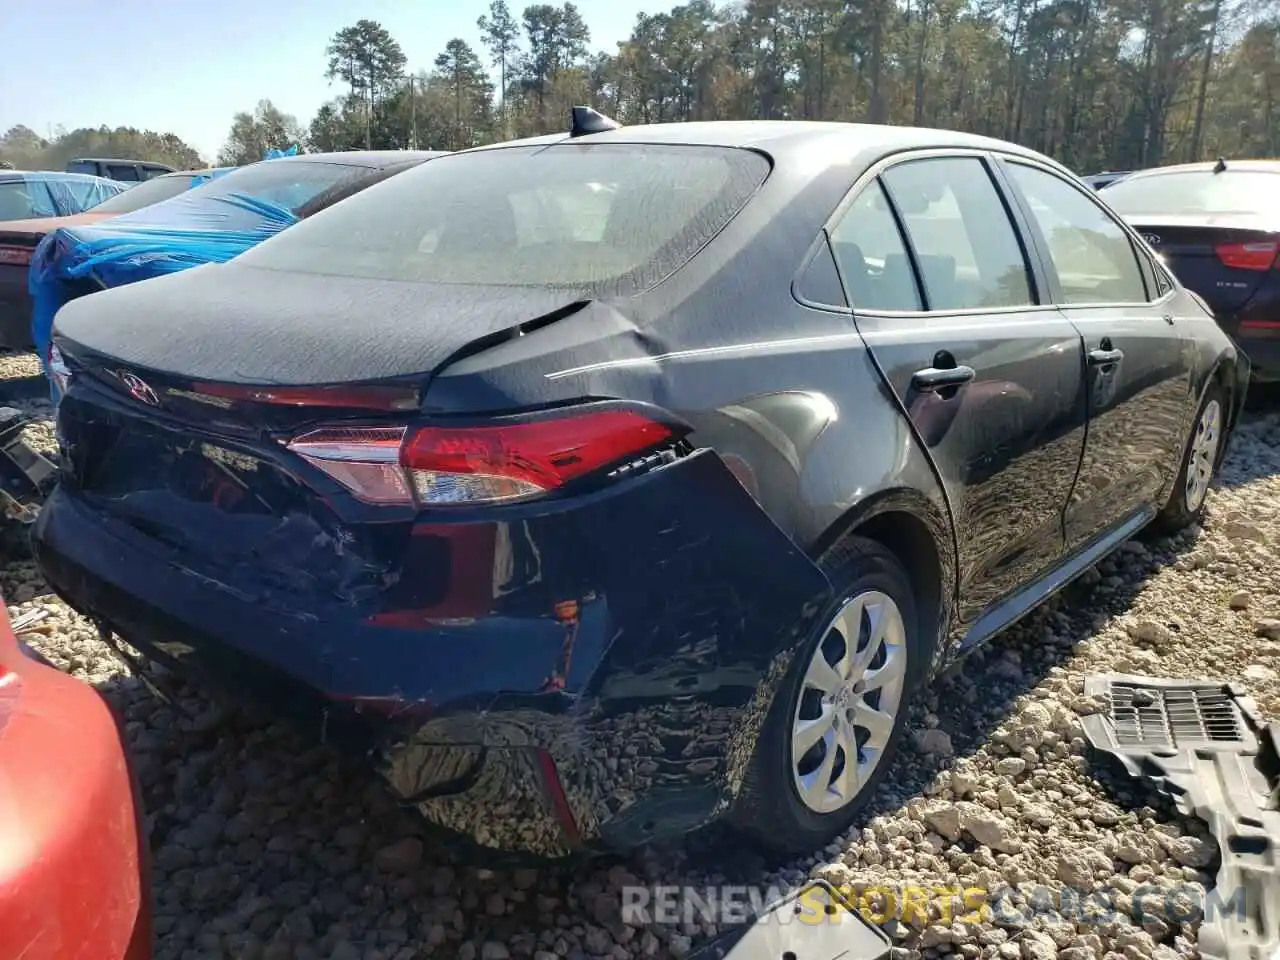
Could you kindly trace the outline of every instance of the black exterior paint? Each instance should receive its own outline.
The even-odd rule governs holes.
[[[1064,311],[1052,306],[1053,281],[1015,195],[1005,194],[1030,258],[1041,306],[996,313],[852,315],[823,233],[845,199],[885,162],[940,148],[983,157],[1003,191],[1000,155],[1015,155],[1070,176],[1049,161],[1003,143],[938,131],[814,124],[709,124],[624,129],[575,141],[684,140],[766,151],[775,168],[751,204],[683,269],[637,298],[579,303],[572,290],[506,295],[270,277],[231,262],[73,302],[58,315],[56,341],[76,374],[59,412],[67,478],[42,511],[34,542],[46,578],[74,607],[114,628],[140,650],[289,711],[311,731],[367,749],[395,789],[432,819],[494,846],[554,854],[581,844],[627,845],[695,828],[732,804],[768,706],[831,589],[815,560],[850,531],[874,529],[908,556],[939,666],[1020,616],[1150,519],[1169,496],[1194,411],[1211,377],[1222,378],[1238,408],[1249,366],[1191,296],[1176,288],[1153,305]],[[314,413],[247,406],[211,407],[168,392],[199,389],[193,379],[257,383],[394,381],[419,391],[423,418],[475,417],[605,398],[657,406],[688,424],[696,452],[634,479],[523,505],[414,515],[362,506],[281,447]],[[942,350],[976,371],[972,383],[923,396],[911,382]],[[236,505],[209,501],[199,467],[210,453],[256,495]],[[127,366],[165,397],[160,412],[130,401],[107,371]],[[1124,358],[1101,377],[1086,357],[1104,335],[1123,345]],[[573,818],[567,825],[545,762],[550,757]],[[514,798],[543,797],[542,817]]]

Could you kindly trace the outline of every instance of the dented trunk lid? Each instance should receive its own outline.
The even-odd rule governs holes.
[[[324,598],[350,603],[369,600],[394,585],[414,517],[410,513],[355,505],[327,478],[285,449],[285,442],[315,424],[349,421],[406,424],[420,415],[423,390],[432,373],[456,358],[578,310],[584,304],[546,290],[480,291],[311,277],[296,285],[289,275],[214,267],[105,292],[69,304],[59,316],[56,342],[71,377],[57,414],[63,449],[63,485],[110,521],[130,528],[129,537],[191,573],[261,602],[311,603]]]
[[[58,314],[55,328],[63,349],[160,376],[221,383],[290,386],[349,383],[416,376],[424,378],[457,357],[573,312],[588,300],[582,292],[564,288],[487,286],[396,281],[295,273],[244,266],[233,262],[209,265],[105,291],[66,305]]]

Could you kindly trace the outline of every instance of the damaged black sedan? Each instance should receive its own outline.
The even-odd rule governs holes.
[[[44,576],[71,605],[170,670],[285,711],[311,732],[364,750],[407,804],[488,846],[553,854],[581,848],[633,846],[724,818],[781,851],[810,851],[844,830],[890,768],[912,698],[941,666],[1003,629],[1152,521],[1174,529],[1196,519],[1242,403],[1249,363],[1137,236],[1059,164],[1005,142],[925,129],[762,121],[583,130],[446,156],[368,189],[232,260],[70,302],[56,318],[62,481],[38,517],[35,546]]]

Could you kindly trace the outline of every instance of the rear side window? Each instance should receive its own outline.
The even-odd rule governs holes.
[[[831,234],[831,247],[854,310],[921,310],[923,304],[903,239],[879,180],[862,189]]]
[[[139,174],[136,166],[131,164],[122,165],[118,164],[108,164],[106,175],[112,179],[123,181],[131,181],[135,182],[140,180]]]
[[[115,215],[132,212],[149,205],[182,194],[192,186],[192,178],[188,176],[173,176],[162,179],[157,179],[130,189],[105,201],[94,208],[95,212]]]
[[[67,172],[80,173],[94,175],[99,175],[98,163],[91,161],[73,161],[67,165]]]
[[[901,216],[918,261],[930,311],[1026,306],[1034,303],[1026,261],[1014,227],[983,161],[975,157],[949,157],[906,161],[887,170],[882,178]]]
[[[1023,194],[1048,246],[1050,256],[1062,290],[1062,303],[1069,304],[1138,303],[1148,300],[1142,274],[1132,245],[1127,234],[1089,194],[1047,171],[1013,162],[1007,164],[1011,178]]]
[[[754,152],[730,148],[623,144],[558,144],[554,146],[507,148],[431,160],[318,214],[239,257],[241,263],[276,269],[380,279],[442,283],[575,288],[597,295],[627,295],[648,288],[682,265],[730,221],[769,174],[769,161]]]
[[[283,158],[258,162],[238,169],[198,187],[202,199],[235,195],[244,196],[265,200],[291,210],[296,215],[300,215],[323,194],[367,182],[375,173],[370,168],[357,165]]]

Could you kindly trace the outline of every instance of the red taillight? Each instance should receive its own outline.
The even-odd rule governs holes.
[[[1256,271],[1265,271],[1271,269],[1280,251],[1280,245],[1275,241],[1223,244],[1215,245],[1215,252],[1222,264],[1229,268]]]
[[[370,504],[417,506],[502,502],[526,499],[548,493],[580,478],[674,441],[675,429],[630,409],[609,409],[536,419],[467,426],[430,425],[412,429],[401,427],[326,427],[301,435],[287,447],[343,485],[359,499]]]
[[[0,264],[22,266],[29,265],[32,257],[33,249],[28,247],[4,245],[0,245]]]

